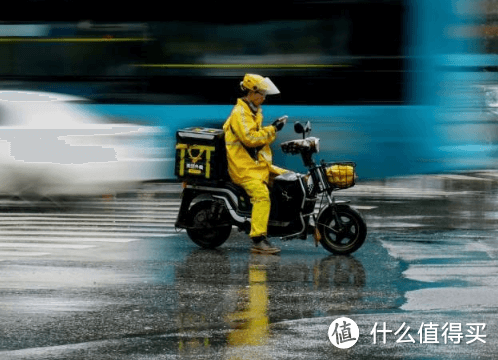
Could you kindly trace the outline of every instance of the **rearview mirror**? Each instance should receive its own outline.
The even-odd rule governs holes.
[[[297,133],[304,133],[305,131],[305,129],[302,124],[296,121],[294,125],[294,131]]]

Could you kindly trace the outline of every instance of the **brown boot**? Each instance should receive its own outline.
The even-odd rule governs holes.
[[[272,246],[265,236],[261,236],[253,238],[252,239],[254,244],[251,250],[253,253],[266,254],[275,254],[280,252],[281,251],[279,248]]]

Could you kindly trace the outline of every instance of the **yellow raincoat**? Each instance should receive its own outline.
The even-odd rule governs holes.
[[[243,187],[251,198],[253,206],[251,221],[251,228],[250,237],[266,235],[270,208],[270,200],[269,191],[267,186],[270,180],[270,174],[276,176],[288,171],[272,165],[272,155],[270,145],[276,138],[276,129],[272,126],[262,127],[263,117],[261,107],[254,113],[248,104],[243,99],[239,99],[223,127],[225,136],[229,174],[233,182]]]

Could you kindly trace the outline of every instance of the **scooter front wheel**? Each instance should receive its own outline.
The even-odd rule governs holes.
[[[366,239],[367,229],[365,222],[359,212],[352,208],[346,205],[336,205],[337,219],[331,208],[326,209],[320,216],[317,222],[318,229],[321,236],[321,243],[324,248],[332,253],[343,255],[349,254],[359,249]]]
[[[191,227],[187,228],[187,234],[192,241],[201,247],[209,249],[213,249],[221,245],[226,242],[230,235],[232,226],[228,220],[229,216],[225,206],[221,204],[217,204],[213,201],[202,201],[195,204],[189,209],[189,216],[191,220]],[[217,210],[220,206],[222,207],[221,212],[217,214]]]

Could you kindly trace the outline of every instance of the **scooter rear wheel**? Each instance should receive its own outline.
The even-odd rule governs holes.
[[[359,249],[366,239],[367,229],[365,222],[359,212],[352,208],[346,205],[337,205],[336,209],[341,225],[337,222],[331,208],[328,208],[320,217],[317,222],[319,231],[321,236],[321,243],[324,248],[332,253],[343,255],[349,254]]]
[[[187,229],[187,234],[192,241],[201,247],[209,249],[213,249],[221,245],[226,242],[230,235],[232,226],[228,220],[229,216],[225,206],[221,203],[222,209],[221,214],[215,214],[213,211],[214,202],[208,200],[196,203],[190,208],[189,213],[192,227]]]

